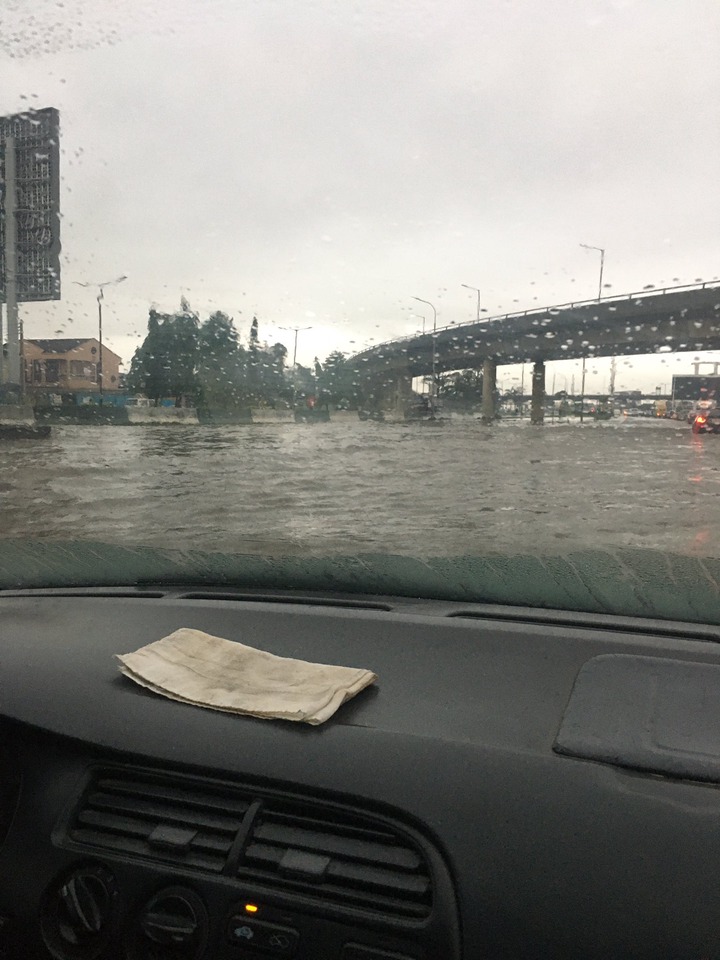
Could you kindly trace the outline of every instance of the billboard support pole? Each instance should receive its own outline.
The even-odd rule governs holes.
[[[17,293],[17,229],[16,210],[17,206],[16,173],[16,142],[14,137],[7,137],[5,141],[4,257],[5,261],[5,292],[7,327],[7,348],[8,352],[5,377],[7,384],[21,388],[19,320]]]

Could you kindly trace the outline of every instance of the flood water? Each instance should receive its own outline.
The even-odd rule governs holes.
[[[394,425],[355,421],[307,425],[281,424],[228,427],[168,426],[97,427],[55,426],[49,440],[0,442],[0,537],[86,540],[229,552],[266,552],[275,554],[392,552],[421,556],[507,552],[560,553],[576,547],[649,547],[699,556],[720,556],[720,436],[693,436],[687,424],[627,418],[604,423],[530,425],[510,422],[487,427],[475,420]]]

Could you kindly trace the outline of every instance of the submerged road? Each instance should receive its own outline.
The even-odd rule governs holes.
[[[113,427],[55,427],[50,440],[6,442],[0,448],[0,538],[78,539],[190,549],[276,554],[392,552],[419,556],[521,552],[560,553],[576,548],[648,547],[701,556],[720,556],[720,436],[694,436],[685,423],[627,418],[601,423],[547,425],[541,432],[522,421],[485,426],[476,420],[391,425],[360,421],[311,425],[281,424],[235,427],[159,426]]]

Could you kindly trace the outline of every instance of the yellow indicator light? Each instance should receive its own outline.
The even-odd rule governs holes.
[[[254,914],[258,912],[258,906],[248,902],[245,906],[245,911],[250,914]]]

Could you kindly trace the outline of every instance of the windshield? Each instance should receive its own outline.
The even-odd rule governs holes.
[[[136,582],[170,577],[449,597],[720,622],[720,283],[718,279],[719,7],[711,0],[659,4],[650,0],[561,0],[550,7],[528,0],[366,3],[223,0],[18,2],[2,13],[0,113],[2,363],[0,371],[0,575],[3,586]]]

